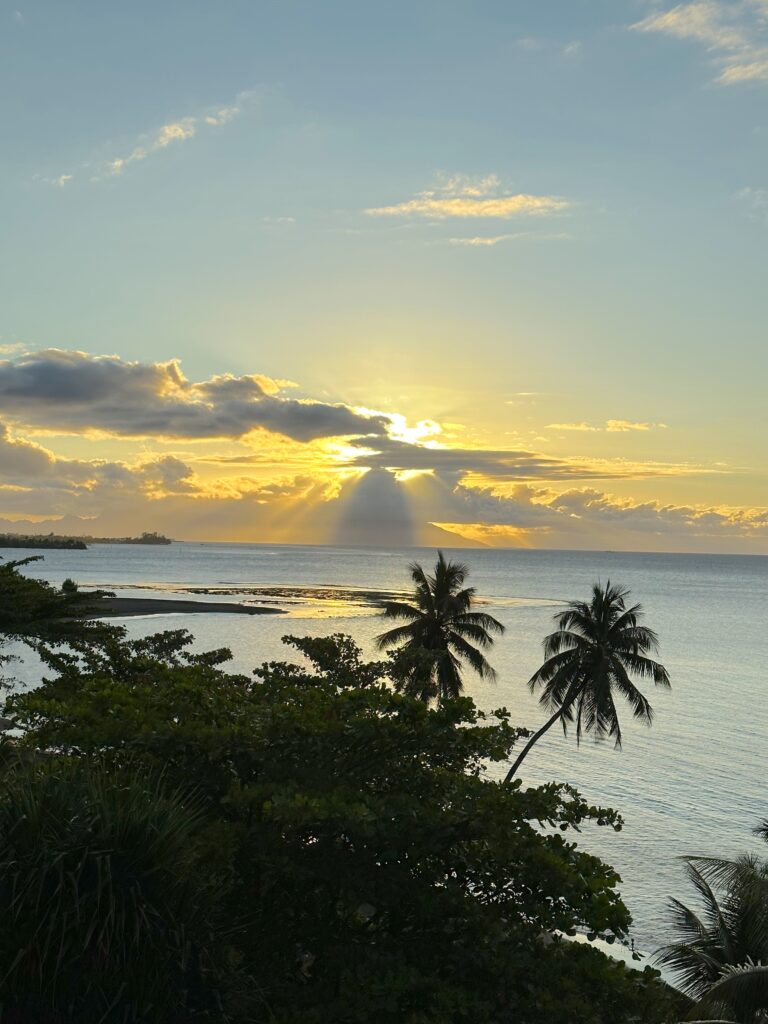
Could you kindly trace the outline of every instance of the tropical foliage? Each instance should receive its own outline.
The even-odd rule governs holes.
[[[399,648],[380,661],[367,661],[350,637],[284,638],[304,658],[304,666],[271,661],[249,675],[227,673],[228,650],[192,653],[192,638],[181,629],[129,641],[122,630],[90,622],[86,598],[73,584],[58,588],[27,581],[14,564],[0,578],[5,588],[0,633],[30,643],[42,658],[48,678],[35,690],[6,697],[0,768],[0,1024],[194,1024],[512,1024],[675,1022],[687,1005],[651,971],[633,972],[590,946],[566,941],[579,932],[610,941],[625,941],[631,923],[612,868],[583,850],[573,838],[583,826],[622,827],[616,811],[591,805],[569,786],[555,783],[527,789],[490,781],[493,765],[505,763],[522,735],[503,708],[487,715],[439,681],[440,649]],[[453,621],[475,644],[490,621],[471,617],[472,592],[444,559],[430,585]],[[440,700],[432,706],[406,684],[427,666]]]
[[[66,580],[60,588],[25,575],[19,570],[31,563],[41,560],[41,556],[31,556],[24,559],[0,563],[0,637],[1,641],[16,640],[33,645],[41,642],[65,644],[82,649],[112,637],[120,637],[123,630],[93,619],[95,604],[105,591],[81,592],[72,580]]]
[[[528,790],[487,780],[486,766],[506,762],[519,735],[504,710],[485,716],[466,698],[442,701],[434,708],[392,687],[392,662],[366,662],[349,637],[285,638],[311,662],[307,669],[283,661],[263,665],[253,677],[226,673],[227,651],[190,654],[190,636],[177,631],[130,642],[117,638],[75,658],[48,651],[49,679],[35,691],[9,697],[5,711],[21,731],[18,754],[46,766],[6,784],[21,787],[33,824],[14,856],[27,891],[46,886],[51,945],[66,935],[62,989],[46,987],[24,965],[29,942],[21,931],[17,950],[10,927],[3,934],[6,962],[21,956],[13,981],[0,979],[0,1022],[15,1020],[5,1007],[24,1007],[28,1018],[50,1024],[34,1007],[55,1008],[55,1024],[101,1019],[107,1024],[151,1020],[300,1024],[499,1024],[503,1022],[597,1024],[675,1021],[681,1004],[651,970],[638,975],[593,949],[551,937],[583,931],[610,939],[626,937],[631,920],[616,891],[616,872],[573,842],[574,830],[587,824],[619,829],[622,819],[612,810],[591,806],[570,787],[553,783]],[[145,980],[119,966],[138,939],[158,955]],[[98,973],[105,962],[91,936],[102,936],[116,957],[114,978]],[[18,883],[1,890],[0,919],[11,919]],[[4,829],[12,837],[21,797],[8,797]],[[82,896],[83,919],[69,936],[66,925]],[[129,925],[121,936],[112,924],[112,906]],[[78,884],[58,894],[62,872]],[[114,999],[100,1019],[89,1007]],[[167,978],[167,992],[153,987],[160,972]],[[124,900],[126,889],[140,894],[140,905]],[[41,925],[27,903],[28,928]],[[147,922],[131,923],[142,906]]]
[[[483,653],[494,643],[494,636],[504,633],[504,626],[493,617],[485,613],[472,610],[476,599],[476,589],[464,585],[469,571],[465,564],[448,561],[439,551],[434,573],[429,576],[418,563],[412,563],[410,569],[414,590],[410,602],[390,602],[385,605],[384,617],[403,623],[377,636],[377,643],[380,649],[398,648],[396,684],[398,689],[423,700],[458,697],[463,690],[462,667],[464,662],[483,679],[495,679],[495,672]]]
[[[560,722],[565,733],[569,724],[575,724],[577,743],[586,732],[598,739],[613,738],[617,747],[621,746],[622,736],[616,701],[619,696],[629,704],[635,717],[650,725],[653,720],[653,708],[632,680],[632,676],[652,679],[657,686],[669,687],[669,676],[663,665],[648,656],[658,651],[658,638],[652,630],[640,623],[643,614],[640,604],[627,606],[629,591],[608,581],[604,587],[595,583],[590,602],[572,602],[565,611],[555,615],[557,630],[546,637],[543,644],[546,660],[529,681],[531,692],[541,690],[540,704],[551,713],[547,721],[528,741],[507,774],[507,780],[512,779],[532,747],[556,722]]]
[[[695,891],[698,905],[693,909],[675,898],[670,901],[670,910],[677,941],[661,949],[657,955],[658,962],[671,972],[685,991],[699,1001],[694,1016],[700,1017],[704,1013],[747,1024],[768,1020],[768,861],[752,855],[745,855],[732,860],[712,858],[689,858],[685,863],[687,876]],[[765,839],[768,832],[768,823],[764,823],[755,831]]]
[[[157,1022],[206,1019],[218,1006],[218,991],[228,972],[221,956],[226,947],[218,889],[195,866],[195,840],[202,823],[201,809],[194,801],[143,772],[114,771],[92,762],[53,760],[41,766],[6,771],[0,787],[0,962],[3,966],[0,1019],[52,1024],[61,1020]]]

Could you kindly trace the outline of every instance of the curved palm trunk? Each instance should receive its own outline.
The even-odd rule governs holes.
[[[568,705],[562,705],[540,729],[531,736],[522,751],[509,770],[505,778],[505,782],[510,782],[514,777],[520,765],[532,747],[562,716]]]

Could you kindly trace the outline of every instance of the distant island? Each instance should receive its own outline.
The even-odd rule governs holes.
[[[53,534],[39,535],[5,533],[0,535],[0,548],[51,549],[76,550],[86,550],[90,544],[160,545],[170,545],[173,541],[161,534],[154,532],[145,532],[137,537],[128,537],[118,538],[86,536],[77,537]]]
[[[120,544],[143,545],[169,545],[175,542],[171,539],[156,532],[143,532],[140,536],[136,537],[112,538],[106,537],[84,536],[80,539],[84,540],[87,544]]]

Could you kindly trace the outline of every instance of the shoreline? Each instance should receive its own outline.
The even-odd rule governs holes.
[[[282,609],[274,607],[259,607],[230,602],[220,602],[157,598],[107,597],[94,604],[95,611],[94,618],[130,617],[145,615],[170,614],[200,614],[207,613],[261,615],[286,614]]]

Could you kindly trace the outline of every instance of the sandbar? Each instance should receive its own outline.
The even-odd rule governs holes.
[[[102,599],[94,606],[97,611],[96,617],[102,618],[115,617],[125,617],[155,614],[199,614],[204,613],[257,615],[264,614],[284,614],[283,610],[278,608],[248,605],[238,603],[157,598],[107,597]]]

